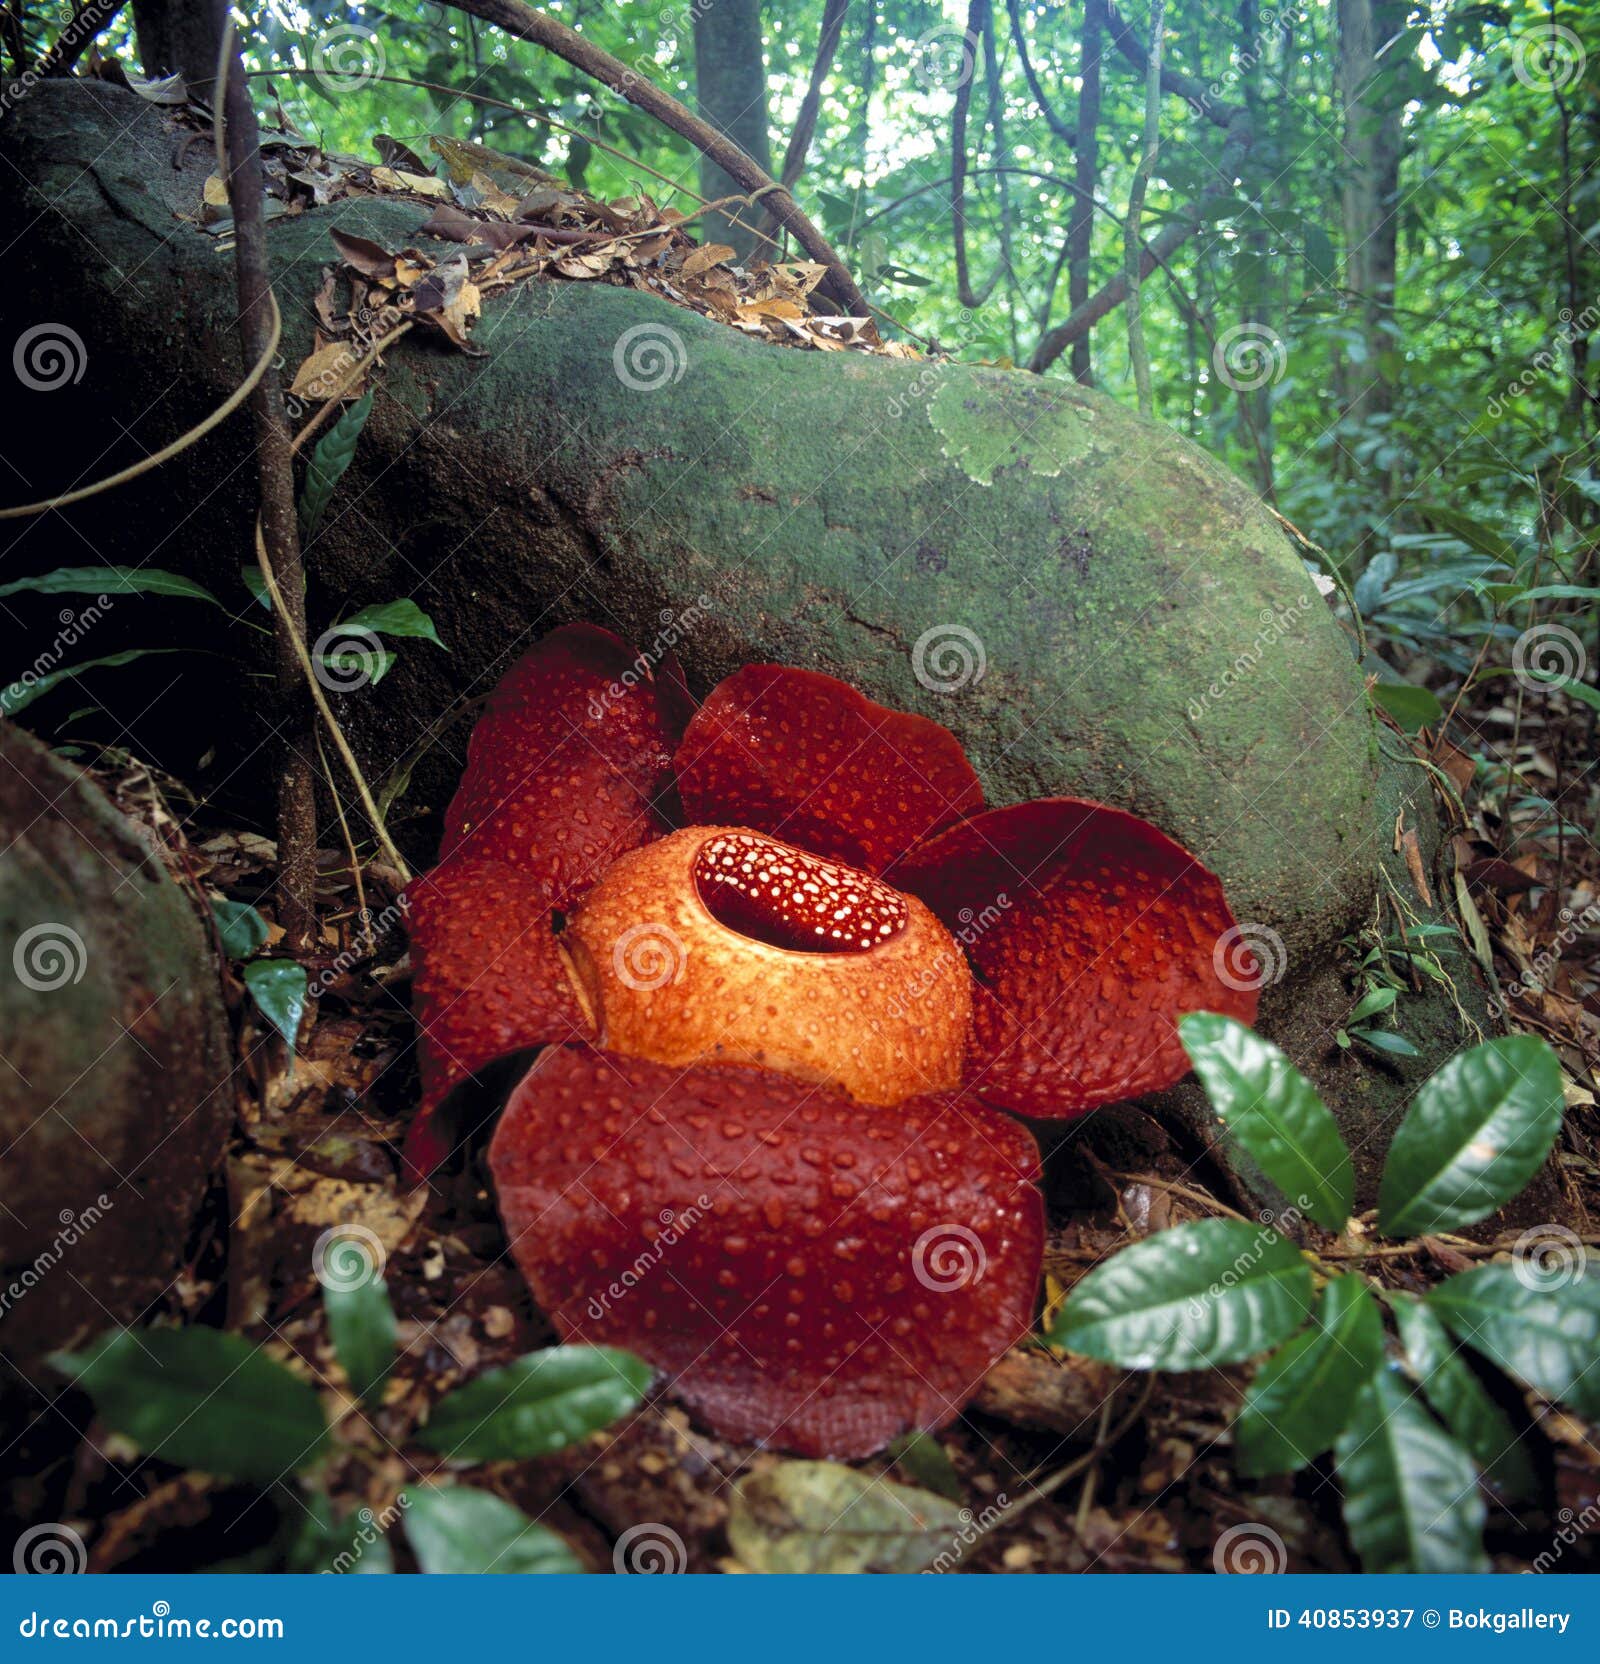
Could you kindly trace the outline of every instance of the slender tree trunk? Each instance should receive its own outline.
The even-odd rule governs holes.
[[[1401,57],[1391,40],[1404,26],[1405,7],[1394,0],[1337,0],[1338,86],[1343,118],[1344,167],[1342,181],[1346,290],[1354,297],[1365,347],[1364,362],[1342,365],[1341,405],[1345,416],[1358,425],[1389,414],[1393,406],[1392,352],[1398,347],[1394,308],[1397,244],[1398,177],[1401,149],[1403,101],[1386,69]],[[1369,524],[1377,522],[1394,487],[1392,479],[1363,507]],[[1348,478],[1372,479],[1372,469],[1347,452],[1343,468]],[[1368,534],[1363,529],[1357,551],[1363,559],[1371,553]]]
[[[1273,443],[1273,380],[1267,379],[1261,386],[1240,394],[1243,419],[1251,426],[1257,487],[1266,501],[1275,502]],[[1261,65],[1265,51],[1257,0],[1241,0],[1238,7],[1239,37],[1238,61],[1243,79],[1242,94],[1256,131],[1261,132]],[[1274,329],[1272,310],[1266,305],[1268,277],[1273,268],[1269,234],[1263,225],[1250,229],[1246,240],[1257,291],[1241,311],[1241,321],[1260,336]]]
[[[699,116],[738,146],[768,174],[772,170],[761,21],[760,0],[704,0],[694,9],[693,26],[696,66],[696,98]],[[763,211],[756,208],[740,210],[737,216],[710,215],[703,221],[706,240],[729,244],[744,259],[771,247],[755,233]],[[743,188],[711,160],[701,159],[700,190],[710,200],[738,192]]]
[[[1081,36],[1080,65],[1081,86],[1076,133],[1075,190],[1068,231],[1068,268],[1069,312],[1075,312],[1089,299],[1095,195],[1099,169],[1098,139],[1105,0],[1086,0]],[[1085,386],[1093,382],[1091,340],[1087,331],[1071,345],[1070,366],[1074,379]]]

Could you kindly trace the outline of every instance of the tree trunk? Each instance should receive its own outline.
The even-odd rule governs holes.
[[[220,9],[203,0],[134,0],[133,11],[139,58],[146,75],[153,78],[180,73],[187,87],[208,101],[216,72],[221,40]]]
[[[1078,111],[1074,196],[1068,229],[1069,312],[1075,312],[1089,299],[1095,194],[1099,171],[1098,136],[1105,0],[1086,0],[1082,28],[1080,58],[1081,87]],[[1075,380],[1084,386],[1093,384],[1091,334],[1087,331],[1071,345],[1070,369]]]
[[[693,10],[697,106],[699,115],[747,153],[765,172],[772,172],[760,0],[705,0]],[[759,206],[706,217],[703,222],[705,239],[725,242],[746,259],[771,247],[756,231],[762,212]],[[712,201],[743,189],[715,164],[702,157],[700,168],[701,194]]]
[[[1346,419],[1357,425],[1379,426],[1392,410],[1394,385],[1391,367],[1399,344],[1394,309],[1397,244],[1398,178],[1401,149],[1403,100],[1386,69],[1400,57],[1391,43],[1404,26],[1404,7],[1391,0],[1338,0],[1338,88],[1343,117],[1344,171],[1341,181],[1345,246],[1345,287],[1356,306],[1365,349],[1362,361],[1341,364],[1341,406]],[[1377,487],[1363,507],[1354,553],[1362,563],[1374,551],[1369,540],[1392,495],[1392,467],[1380,474],[1346,446],[1343,465],[1348,479],[1373,481]]]

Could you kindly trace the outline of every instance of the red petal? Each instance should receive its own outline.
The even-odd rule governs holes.
[[[649,841],[667,825],[660,805],[672,788],[671,757],[685,721],[677,679],[658,685],[629,646],[604,628],[582,624],[563,627],[544,637],[515,664],[495,689],[471,737],[466,768],[447,815],[441,862],[460,852],[541,876],[556,907],[576,899],[620,853]]]
[[[771,1071],[739,1067],[678,1069],[578,1046],[546,1053],[513,1094],[492,1147],[491,1164],[513,1255],[565,1339],[627,1347],[672,1376],[676,1393],[720,1436],[816,1456],[865,1457],[905,1430],[941,1426],[965,1404],[995,1360],[1029,1330],[1040,1273],[1044,1227],[1036,1146],[1017,1122],[947,1096],[920,1097],[875,1115],[844,1098]]]
[[[1257,990],[1219,977],[1219,959],[1233,944],[1222,940],[1234,921],[1219,880],[1180,845],[1137,816],[1091,802],[1055,797],[987,812],[920,847],[890,875],[895,885],[922,898],[965,947],[979,980],[970,1084],[987,1099],[1020,1114],[1055,1119],[1172,1085],[1189,1069],[1175,1026],[1179,1015],[1205,1009],[1253,1022]]]
[[[929,833],[982,809],[982,787],[952,733],[930,720],[877,705],[847,684],[816,672],[773,665],[751,665],[719,683],[691,723],[675,758],[685,810],[690,823],[745,826],[877,874]]]
[[[421,1177],[437,1165],[449,1148],[431,1114],[449,1094],[478,1071],[512,1053],[537,1045],[587,1037],[591,1030],[569,982],[553,933],[550,906],[541,880],[494,862],[459,857],[415,881],[405,893],[413,960],[413,1005],[419,1031],[422,1103],[407,1142],[407,1161]]]

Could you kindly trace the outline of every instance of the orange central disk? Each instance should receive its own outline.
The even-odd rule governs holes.
[[[584,899],[562,938],[605,1048],[663,1063],[751,1063],[841,1088],[862,1102],[883,1105],[958,1085],[971,1026],[971,979],[965,957],[927,906],[866,874],[742,828],[689,828],[622,856]]]

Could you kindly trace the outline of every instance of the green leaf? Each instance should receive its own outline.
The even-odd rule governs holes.
[[[862,1473],[841,1464],[824,1461],[787,1461],[741,1480],[734,1490],[727,1527],[729,1542],[739,1562],[753,1571],[771,1573],[914,1573],[935,1564],[944,1555],[953,1563],[983,1532],[971,1513],[941,1496]]]
[[[1444,711],[1439,699],[1427,688],[1407,683],[1374,683],[1371,689],[1372,699],[1408,733],[1413,733],[1424,726],[1436,724],[1443,718]]]
[[[305,968],[291,960],[254,960],[243,968],[242,977],[260,1011],[285,1040],[290,1052],[294,1051],[299,1027],[307,1002],[308,979]]]
[[[108,595],[143,593],[172,597],[200,599],[220,606],[215,596],[201,585],[179,574],[155,568],[106,565],[77,568],[62,568],[49,573],[0,584],[0,598],[20,593]]]
[[[377,686],[397,661],[397,654],[383,650],[375,651],[351,647],[315,655],[315,663],[330,671],[333,684],[338,691],[348,691],[363,685]]]
[[[442,648],[446,646],[440,639],[431,618],[412,599],[401,599],[390,602],[368,606],[337,626],[340,631],[360,629],[396,637],[425,639]]]
[[[562,1346],[531,1353],[500,1369],[490,1371],[445,1397],[416,1436],[419,1442],[451,1459],[474,1461],[524,1458],[549,1454],[613,1423],[640,1402],[653,1374],[651,1367],[627,1352],[605,1347]]]
[[[1485,1218],[1521,1190],[1539,1170],[1560,1129],[1563,1104],[1560,1064],[1547,1044],[1531,1036],[1517,1035],[1492,1040],[1453,1057],[1422,1086],[1391,1142],[1379,1188],[1379,1225],[1385,1233],[1402,1237],[1453,1229]]]
[[[370,391],[343,411],[315,447],[308,467],[299,505],[299,516],[303,536],[309,537],[314,531],[328,505],[338,482],[351,463],[359,436],[372,410],[375,395]]]
[[[1291,1202],[1329,1231],[1341,1230],[1348,1219],[1353,1197],[1352,1159],[1333,1117],[1312,1086],[1276,1046],[1233,1019],[1213,1014],[1192,1014],[1179,1020],[1180,1036],[1209,1099],[1214,1116],[1226,1139],[1243,1150]]]
[[[960,1502],[964,1493],[958,1473],[942,1442],[933,1433],[918,1431],[903,1436],[888,1447],[887,1453],[900,1470],[924,1489],[953,1501]]]
[[[181,1329],[111,1330],[81,1354],[54,1354],[50,1360],[89,1394],[100,1418],[147,1454],[222,1477],[266,1483],[312,1466],[322,1455],[328,1431],[316,1390],[242,1336],[204,1327]]]
[[[1392,987],[1381,986],[1369,989],[1349,1014],[1347,1021],[1353,1023],[1358,1022],[1365,1018],[1389,1009],[1395,1004],[1398,997],[1398,990]]]
[[[211,905],[223,951],[230,960],[244,960],[264,946],[268,938],[268,928],[258,910],[249,904],[221,898],[212,898]]]
[[[1429,1292],[1426,1304],[1460,1340],[1521,1381],[1592,1418],[1600,1415],[1600,1278],[1580,1271],[1564,1282],[1544,1281],[1542,1272],[1527,1264],[1490,1264],[1455,1275]]]
[[[144,657],[187,651],[180,648],[130,649],[35,676],[28,672],[0,691],[0,716],[13,717],[62,683],[96,669],[120,667]]]
[[[1468,546],[1514,569],[1518,561],[1517,550],[1504,536],[1494,529],[1455,509],[1437,504],[1425,504],[1418,510],[1423,517],[1434,522],[1454,537]]]
[[[1217,1219],[1173,1227],[1117,1253],[1074,1285],[1047,1338],[1065,1349],[1131,1368],[1181,1370],[1237,1362],[1269,1349],[1297,1329],[1308,1315],[1312,1292],[1310,1268],[1296,1248],[1272,1230],[1237,1220]]]
[[[1322,227],[1308,222],[1304,229],[1306,262],[1312,277],[1312,284],[1333,283],[1337,278],[1338,264],[1330,237]]]
[[[1396,1296],[1392,1302],[1407,1361],[1430,1405],[1484,1473],[1513,1502],[1530,1500],[1538,1491],[1534,1467],[1508,1416],[1491,1397],[1442,1324],[1426,1306],[1411,1297]]]
[[[1383,1315],[1362,1281],[1356,1276],[1338,1276],[1325,1285],[1314,1325],[1293,1338],[1261,1366],[1248,1390],[1234,1430],[1241,1473],[1252,1477],[1296,1471],[1330,1447],[1345,1427],[1361,1389],[1383,1360]]]
[[[380,1513],[364,1506],[338,1520],[327,1497],[314,1493],[303,1499],[307,1510],[289,1541],[284,1570],[293,1573],[392,1574],[393,1557],[385,1532],[403,1513],[403,1498]]]
[[[1420,1055],[1418,1048],[1405,1036],[1389,1030],[1369,1028],[1359,1028],[1352,1031],[1353,1037],[1376,1050],[1403,1057],[1414,1057]]]
[[[1465,1451],[1438,1426],[1390,1368],[1373,1375],[1358,1396],[1351,1419],[1336,1443],[1336,1467],[1344,1493],[1344,1517],[1348,1532],[1366,1573],[1487,1571],[1488,1563],[1481,1544],[1485,1510],[1474,1465]]]
[[[271,597],[267,587],[265,578],[257,564],[240,567],[241,579],[256,601],[264,608],[270,612],[272,607]]]
[[[1525,665],[1522,671],[1523,676],[1558,689],[1593,709],[1600,711],[1600,692],[1573,676],[1544,671],[1531,665]]]
[[[420,1487],[407,1493],[406,1533],[423,1573],[574,1573],[584,1569],[560,1536],[530,1519],[513,1505],[490,1493],[461,1486]]]
[[[376,1404],[378,1390],[388,1375],[395,1358],[397,1331],[396,1322],[384,1280],[375,1274],[348,1287],[333,1281],[323,1283],[322,1294],[335,1352],[355,1395]]]

